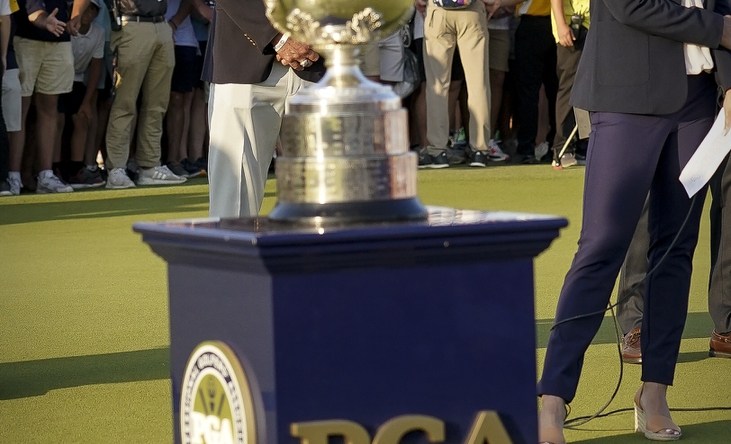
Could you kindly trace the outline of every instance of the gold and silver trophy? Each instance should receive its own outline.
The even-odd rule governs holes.
[[[283,153],[277,158],[276,169],[278,202],[269,215],[270,220],[314,224],[425,220],[428,213],[416,196],[417,155],[409,151],[407,113],[402,107],[400,98],[387,86],[370,81],[361,73],[359,56],[367,43],[377,41],[395,31],[406,22],[413,12],[413,0],[265,0],[268,18],[278,30],[310,45],[325,58],[327,73],[318,83],[299,92],[288,102],[281,133]]]

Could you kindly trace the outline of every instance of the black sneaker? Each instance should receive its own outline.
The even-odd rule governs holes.
[[[466,161],[468,156],[466,151],[470,148],[464,144],[455,146],[446,149],[446,154],[449,165],[455,165],[462,164]]]
[[[192,162],[185,158],[180,163],[186,173],[185,177],[192,178],[197,177],[203,174],[202,170],[197,166],[196,162]]]
[[[419,153],[419,159],[418,166],[420,169],[427,168],[437,169],[449,167],[449,162],[446,151],[441,151],[438,155],[434,156],[430,155],[426,149],[422,149]]]
[[[7,180],[1,180],[0,183],[0,196],[9,196],[13,195],[10,184]]]
[[[541,162],[533,155],[529,154],[525,155],[520,156],[520,163],[525,164],[537,164]]]
[[[200,169],[201,173],[201,175],[207,175],[208,167],[208,163],[206,158],[202,157],[200,157],[195,161],[195,165]]]
[[[486,167],[488,159],[488,155],[486,152],[477,150],[470,150],[469,157],[469,166],[474,167]]]

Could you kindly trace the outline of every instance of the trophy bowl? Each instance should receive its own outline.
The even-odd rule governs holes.
[[[264,0],[267,8],[267,17],[280,32],[291,34],[295,39],[307,42],[320,51],[328,44],[364,44],[387,36],[407,21],[413,12],[413,0]]]
[[[409,150],[407,113],[391,87],[368,80],[359,69],[361,49],[367,44],[374,44],[398,30],[413,14],[412,0],[265,0],[268,18],[279,31],[310,45],[325,58],[327,72],[318,83],[305,87],[287,101],[280,134],[282,153],[276,159],[277,203],[269,215],[270,220],[316,225],[370,222],[426,220],[427,212],[416,196],[417,155]]]

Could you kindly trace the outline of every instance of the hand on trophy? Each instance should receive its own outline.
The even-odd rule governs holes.
[[[312,49],[308,44],[289,38],[288,37],[282,45],[278,44],[275,45],[276,55],[277,60],[285,66],[289,66],[296,70],[300,71],[310,66],[319,59],[319,54]]]

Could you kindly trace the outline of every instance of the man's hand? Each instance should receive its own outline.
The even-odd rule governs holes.
[[[560,24],[557,22],[557,32],[559,39],[559,43],[561,46],[569,48],[574,46],[574,41],[576,38],[573,33],[573,30],[564,22]]]
[[[487,13],[487,19],[489,20],[502,6],[502,0],[482,0],[485,6]]]
[[[721,42],[721,46],[731,50],[731,15],[726,15],[723,19],[723,26]]]
[[[319,59],[319,54],[313,50],[310,46],[305,43],[289,38],[279,50],[276,57],[284,66],[289,66],[299,71],[310,66]]]
[[[427,0],[415,0],[414,3],[415,8],[424,18],[426,10]]]
[[[94,114],[93,105],[87,101],[83,101],[77,113],[72,117],[76,120],[79,120],[87,125],[89,125],[93,118]]]
[[[66,24],[56,18],[58,12],[58,8],[55,8],[50,15],[46,15],[44,18],[38,17],[42,20],[43,28],[57,37],[61,36],[65,30]]]
[[[46,13],[44,10],[38,10],[28,15],[28,18],[31,23],[38,28],[46,30],[56,36],[61,36],[65,30],[66,24],[58,20],[56,17],[59,8],[55,8],[51,14]]]
[[[85,11],[89,4],[89,0],[74,0],[71,9],[71,17],[66,25],[67,30],[70,35],[78,35],[79,29],[81,25],[81,16]]]

